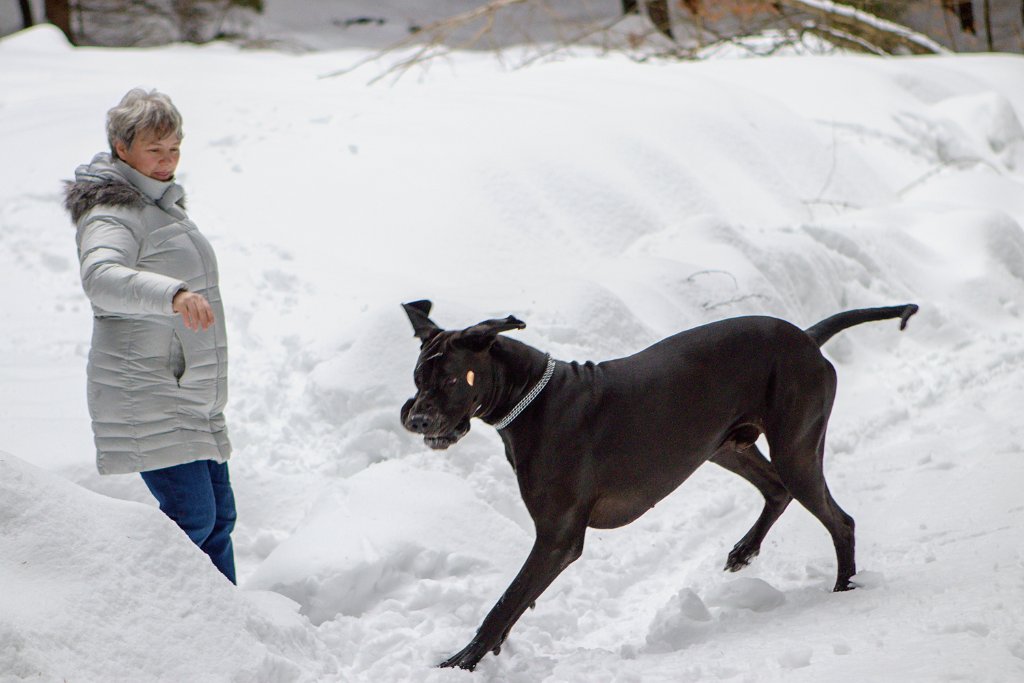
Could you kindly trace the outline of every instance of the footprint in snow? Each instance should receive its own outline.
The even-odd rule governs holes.
[[[779,665],[786,669],[796,669],[810,666],[813,654],[813,650],[810,647],[798,645],[785,650],[778,658]]]

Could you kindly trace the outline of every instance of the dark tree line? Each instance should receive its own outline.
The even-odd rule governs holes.
[[[225,19],[234,10],[263,11],[263,0],[75,0],[45,0],[43,19],[59,28],[72,44],[129,45],[180,40],[201,43],[221,36],[221,27]],[[29,0],[19,0],[24,27],[32,26],[35,22]]]
[[[681,55],[709,44],[733,41],[768,30],[784,31],[798,38],[809,33],[844,48],[883,54],[919,54],[937,51],[924,37],[941,42],[944,49],[1024,52],[1024,0],[848,0],[828,4],[811,0],[617,0],[622,16],[645,17],[651,33],[670,41],[665,51]],[[263,0],[44,0],[44,19],[59,27],[73,44],[110,45],[149,45],[177,41],[202,43],[219,37],[229,37],[232,12],[262,12]],[[566,15],[565,9],[572,5],[587,6],[588,0],[479,0],[478,6],[459,15],[439,20],[425,27],[409,27],[412,34],[423,28],[438,28],[441,32],[472,22],[492,21],[505,12],[530,7],[550,14],[553,25]],[[607,6],[604,2],[593,28],[582,27],[579,34],[592,36],[610,24]],[[18,0],[25,27],[35,24],[31,0]],[[424,31],[410,41],[437,41],[438,31]],[[639,45],[647,38],[636,34],[629,39]],[[481,27],[477,35],[486,37],[489,29]],[[896,25],[885,27],[875,19],[885,20]],[[345,2],[338,0],[339,11],[344,11]],[[478,48],[461,42],[456,46]]]

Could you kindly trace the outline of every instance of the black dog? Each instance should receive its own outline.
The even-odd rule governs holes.
[[[832,536],[839,566],[834,591],[849,590],[854,573],[854,520],[833,501],[822,470],[825,433],[836,390],[836,372],[818,348],[840,330],[868,321],[901,318],[900,330],[919,307],[912,304],[839,313],[804,331],[778,318],[756,316],[728,319],[681,332],[631,356],[597,364],[556,362],[543,352],[498,334],[526,326],[514,317],[486,321],[460,331],[444,331],[429,319],[429,300],[403,305],[422,344],[414,375],[417,394],[402,407],[401,418],[406,429],[422,435],[430,448],[446,449],[468,432],[474,416],[498,429],[536,529],[536,540],[524,566],[466,647],[440,666],[472,669],[489,650],[498,653],[513,624],[563,570],[581,555],[586,528],[616,528],[635,520],[683,482],[699,466],[709,459],[748,480],[764,494],[765,507],[754,525],[729,553],[725,569],[738,571],[758,554],[763,538],[794,497],[819,519]],[[772,453],[769,462],[753,444],[763,432]]]

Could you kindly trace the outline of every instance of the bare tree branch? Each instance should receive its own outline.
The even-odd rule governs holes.
[[[793,44],[809,50],[806,35],[819,37],[822,45],[875,54],[933,54],[947,51],[942,46],[921,33],[850,6],[824,0],[736,0],[714,4],[693,0],[679,0],[689,20],[674,16],[678,24],[673,28],[668,0],[644,0],[649,30],[638,29],[641,0],[621,0],[622,13],[609,18],[607,10],[571,35],[565,29],[565,2],[554,0],[491,0],[464,12],[429,24],[407,37],[348,66],[321,76],[327,78],[348,74],[370,63],[382,64],[383,71],[371,80],[371,84],[389,76],[399,78],[413,66],[422,65],[460,49],[488,46],[504,61],[495,29],[500,15],[507,28],[511,9],[520,5],[532,19],[532,12],[545,12],[550,20],[531,23],[555,31],[557,38],[543,43],[528,39],[517,46],[534,54],[520,58],[517,66],[525,66],[563,50],[587,43],[596,46],[594,36],[605,35],[605,49],[620,49],[641,61],[657,57],[696,58],[705,47],[731,44],[756,54],[770,54]],[[392,64],[383,63],[385,57],[404,51]],[[615,32],[619,25],[629,28]]]
[[[525,3],[530,0],[492,0],[486,4],[448,18],[434,22],[421,28],[408,37],[389,46],[378,52],[356,62],[352,66],[322,75],[320,78],[330,78],[347,74],[369,63],[379,60],[381,56],[409,47],[422,42],[424,43],[414,55],[389,68],[385,73],[375,78],[371,82],[376,82],[389,73],[406,70],[417,63],[421,63],[438,55],[450,52],[452,48],[446,47],[442,52],[439,46],[457,30],[474,21],[483,17],[493,18],[496,13],[508,7]],[[429,38],[424,42],[424,36]]]

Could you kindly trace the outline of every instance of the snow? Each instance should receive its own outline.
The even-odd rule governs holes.
[[[432,667],[464,645],[525,560],[533,530],[495,432],[480,422],[450,451],[434,453],[398,425],[418,348],[399,302],[431,297],[436,322],[454,328],[513,313],[529,325],[515,336],[562,359],[599,360],[628,354],[680,329],[735,315],[767,312],[806,326],[842,309],[915,302],[922,308],[902,334],[893,320],[848,330],[825,346],[840,376],[825,460],[831,491],[857,521],[859,590],[833,595],[835,553],[822,526],[795,503],[770,533],[758,558],[739,575],[721,573],[726,555],[761,510],[757,492],[725,470],[704,467],[647,515],[623,529],[589,532],[585,550],[518,622],[501,654],[483,659],[475,678],[505,681],[1024,680],[1024,502],[1024,422],[1024,228],[1024,59],[998,55],[886,59],[836,56],[639,64],[613,55],[586,54],[510,72],[483,54],[465,54],[387,87],[368,87],[372,65],[340,78],[318,78],[367,55],[359,48],[296,55],[213,46],[125,50],[71,49],[45,26],[0,40],[0,287],[6,292],[0,369],[0,681],[458,681],[472,675]],[[142,84],[169,92],[186,117],[181,179],[193,217],[218,249],[232,357],[229,426],[236,449],[231,465],[240,515],[235,539],[241,587],[233,589],[158,510],[139,478],[96,475],[84,391],[91,315],[78,278],[73,232],[60,205],[60,181],[104,146],[103,115],[128,88]]]

